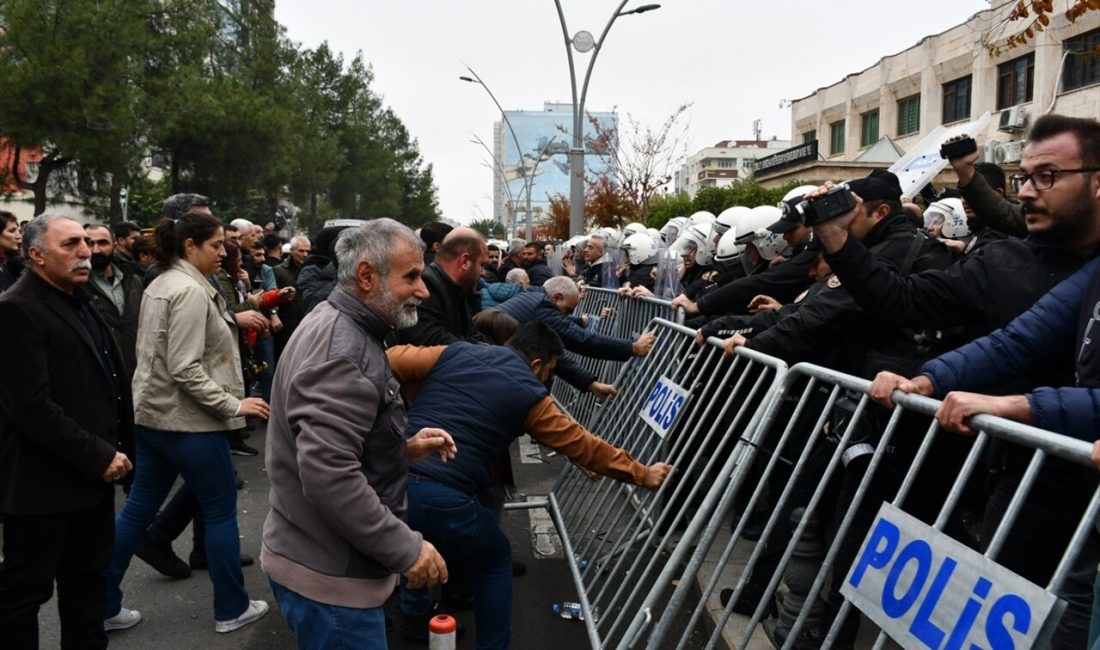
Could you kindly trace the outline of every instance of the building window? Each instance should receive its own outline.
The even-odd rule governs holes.
[[[1005,63],[998,65],[997,110],[1031,101],[1033,97],[1034,69],[1034,52]]]
[[[1063,91],[1069,91],[1095,84],[1100,83],[1100,29],[1065,40],[1065,50],[1071,53],[1066,57],[1063,72]]]
[[[918,132],[920,129],[920,95],[916,94],[902,99],[898,101],[898,109],[897,136],[903,136]]]
[[[845,122],[842,120],[830,124],[830,155],[843,154],[845,145]]]
[[[818,140],[817,139],[816,129],[808,131],[803,134],[802,139],[803,144]]]
[[[879,137],[879,112],[877,109],[872,111],[861,114],[861,128],[860,147],[867,147],[878,141]]]
[[[969,119],[971,112],[971,92],[972,76],[967,76],[962,78],[943,84],[943,116],[942,123],[946,124]]]
[[[720,169],[731,169],[736,167],[737,161],[735,157],[734,159],[726,159],[718,160],[717,167]]]

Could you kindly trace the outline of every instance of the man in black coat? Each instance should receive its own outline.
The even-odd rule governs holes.
[[[128,381],[132,378],[136,365],[136,346],[139,315],[144,286],[140,276],[133,270],[133,266],[123,267],[113,261],[114,244],[111,232],[106,226],[99,224],[90,224],[85,226],[91,252],[92,273],[86,287],[93,306],[107,324],[117,343],[126,365],[126,376]]]
[[[135,624],[141,616],[129,611],[126,620],[103,619],[106,597],[104,573],[111,559],[114,527],[113,483],[125,480],[130,473],[133,442],[132,400],[124,362],[106,324],[92,307],[83,286],[89,280],[91,255],[82,226],[66,216],[47,213],[29,223],[23,246],[31,268],[0,300],[0,340],[7,341],[5,365],[13,380],[0,382],[0,513],[5,517],[3,559],[0,565],[0,624],[6,645],[18,648],[38,647],[38,607],[50,600],[56,579],[63,648],[107,648],[106,628],[117,629]]]
[[[304,235],[298,235],[290,239],[290,247],[289,254],[283,262],[273,268],[278,288],[293,287],[295,291],[294,298],[288,303],[282,305],[279,312],[283,327],[275,333],[276,358],[280,357],[283,349],[305,315],[305,310],[301,295],[298,291],[298,278],[305,262],[311,252],[311,241]]]
[[[488,258],[487,245],[483,236],[474,229],[460,227],[452,230],[444,237],[433,262],[426,266],[422,277],[431,296],[417,306],[418,320],[416,326],[398,331],[397,336],[400,343],[423,346],[444,345],[470,337],[473,333],[472,317],[480,310],[480,295],[477,288],[483,265]]]
[[[523,250],[523,257],[524,261],[523,268],[527,271],[530,281],[531,286],[541,287],[549,279],[554,276],[551,270],[545,260],[543,246],[536,242],[531,242],[526,244]]]

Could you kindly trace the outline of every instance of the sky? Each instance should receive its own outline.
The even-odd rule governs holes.
[[[658,126],[680,105],[688,102],[688,153],[727,139],[751,139],[753,120],[762,120],[762,138],[790,139],[790,108],[780,108],[781,100],[799,99],[919,42],[923,37],[947,30],[989,6],[989,0],[923,0],[917,4],[883,0],[755,0],[662,0],[660,10],[617,18],[608,35],[593,69],[585,110],[618,110],[621,120],[628,114],[642,125]],[[552,0],[277,0],[275,14],[293,41],[312,48],[325,41],[349,60],[360,50],[375,73],[374,89],[406,124],[427,163],[431,162],[443,217],[462,223],[492,215],[492,171],[481,164],[488,158],[483,148],[469,141],[476,135],[489,144],[499,112],[482,88],[458,79],[473,67],[506,110],[541,110],[544,101],[571,101],[571,87],[562,29]],[[583,29],[598,36],[619,3],[612,0],[561,0],[570,36]],[[590,54],[576,54],[579,87]],[[626,9],[646,4],[646,0],[629,0]]]

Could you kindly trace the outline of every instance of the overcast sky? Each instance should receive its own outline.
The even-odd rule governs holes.
[[[780,99],[798,99],[918,42],[922,37],[946,30],[989,6],[988,0],[923,0],[916,4],[875,0],[837,0],[830,2],[803,0],[661,0],[659,10],[617,19],[595,64],[586,110],[618,110],[622,119],[628,113],[644,124],[659,125],[679,104],[690,102],[690,152],[725,139],[750,139],[754,119],[763,120],[762,137],[790,138],[790,109],[779,109]],[[375,72],[375,89],[404,122],[433,168],[443,216],[463,223],[492,214],[492,172],[480,163],[487,157],[482,148],[469,142],[474,133],[491,144],[493,122],[500,116],[485,91],[458,78],[469,64],[484,80],[506,109],[541,109],[545,100],[570,102],[571,92],[562,34],[553,0],[277,0],[276,16],[293,40],[311,48],[325,41],[349,59],[361,50]],[[584,28],[597,36],[618,3],[613,0],[562,0],[570,35]],[[589,55],[576,55],[581,77]],[[647,3],[643,0],[631,0],[627,8]]]

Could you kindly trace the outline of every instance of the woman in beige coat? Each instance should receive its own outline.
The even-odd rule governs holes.
[[[165,220],[156,229],[156,254],[162,272],[146,289],[141,308],[137,344],[139,358],[133,382],[137,451],[135,478],[127,503],[116,519],[116,540],[112,562],[107,575],[107,605],[105,626],[112,630],[129,627],[141,620],[138,612],[123,608],[120,584],[131,558],[178,475],[193,489],[199,501],[206,530],[206,553],[214,594],[215,632],[230,632],[263,616],[268,608],[266,601],[248,599],[240,566],[235,482],[226,431],[242,428],[244,416],[268,417],[269,407],[262,399],[245,397],[235,325],[224,299],[208,278],[215,274],[225,253],[222,225],[204,208],[196,208],[176,221]]]

